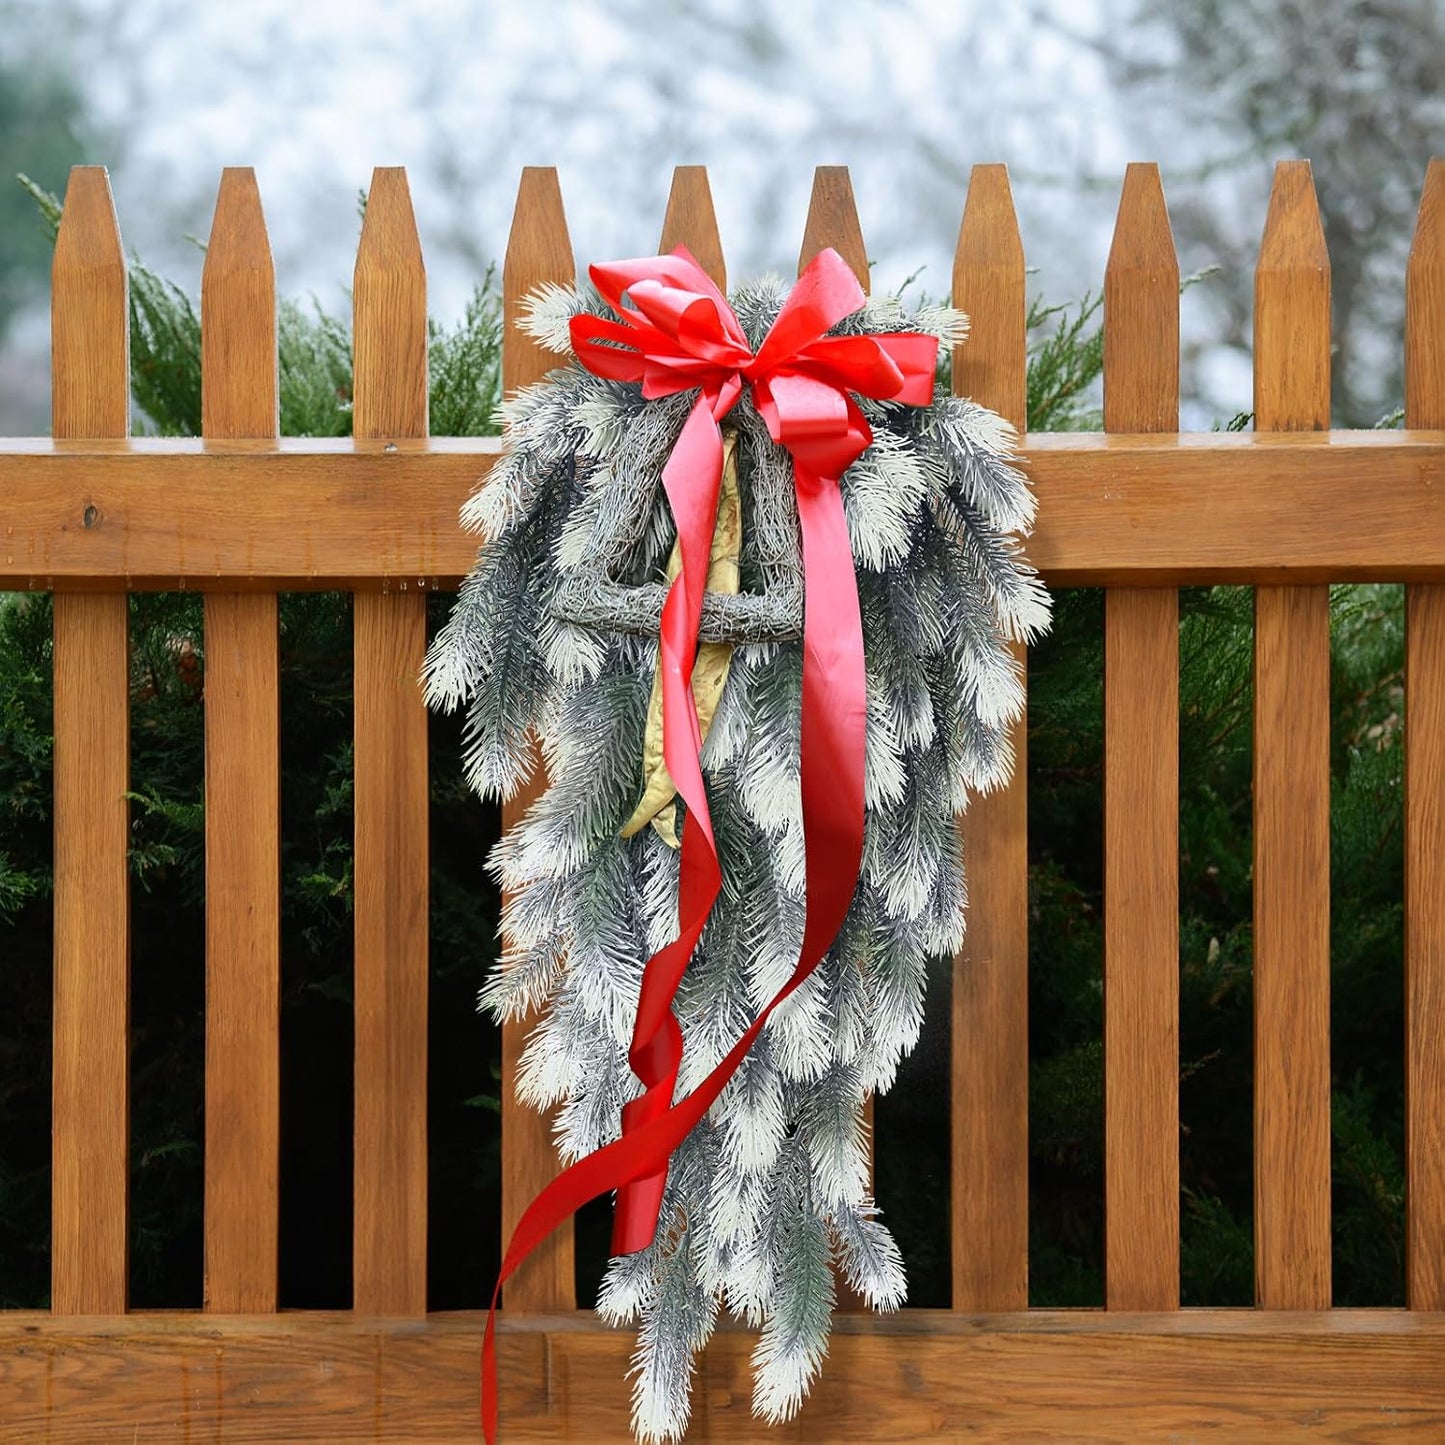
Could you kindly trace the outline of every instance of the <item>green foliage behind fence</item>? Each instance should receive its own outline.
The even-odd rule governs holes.
[[[1246,588],[1184,591],[1180,632],[1181,1162],[1185,1304],[1248,1304],[1252,1294],[1250,819],[1252,598]],[[1030,657],[1030,1000],[1031,1298],[1039,1306],[1102,1303],[1102,595],[1080,590],[1059,595],[1053,633]],[[132,1294],[137,1307],[200,1304],[204,987],[201,602],[195,595],[132,596],[133,1004]],[[1333,1022],[1336,1303],[1403,1303],[1402,732],[1402,588],[1333,588]],[[281,598],[282,880],[282,1305],[344,1307],[350,1296],[351,942],[351,643],[349,598],[339,594],[293,594]],[[50,602],[41,594],[0,601],[0,1307],[41,1306],[48,1300],[50,951]],[[497,1037],[472,1003],[495,949],[496,896],[481,867],[498,818],[463,786],[457,719],[432,719],[431,1301],[434,1308],[481,1305],[497,1263]],[[947,1304],[947,1125],[936,1105],[948,1092],[947,973],[938,971],[921,1046],[878,1111],[878,1194],[908,1259],[914,1305]],[[194,434],[200,413],[199,322],[189,297],[136,262],[131,269],[133,392],[145,430]],[[279,316],[282,433],[344,436],[350,429],[348,328],[318,307],[284,303]],[[499,392],[500,306],[489,274],[456,329],[431,328],[431,431],[440,436],[490,432]],[[1102,362],[1096,300],[1075,308],[1033,309],[1029,412],[1036,431],[1098,425],[1089,404]],[[599,1276],[606,1224],[595,1209],[583,1217],[583,1280]]]

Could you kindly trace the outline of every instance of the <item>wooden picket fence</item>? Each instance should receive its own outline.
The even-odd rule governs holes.
[[[1330,431],[1330,266],[1307,162],[1278,167],[1256,274],[1254,434],[1178,434],[1178,268],[1157,169],[1129,167],[1105,279],[1105,433],[1026,438],[1041,514],[1029,551],[1050,584],[1107,587],[1105,910],[1106,1309],[1028,1309],[1026,773],[968,814],[969,947],[953,971],[951,1309],[841,1315],[820,1385],[781,1441],[1258,1439],[1445,1439],[1445,161],[1431,162],[1407,278],[1405,431]],[[417,687],[428,591],[456,586],[475,553],[456,515],[498,444],[427,437],[425,278],[403,170],[376,171],[355,268],[355,438],[337,443],[278,439],[275,283],[259,194],[249,169],[224,172],[202,278],[203,438],[193,441],[129,439],[126,268],[105,172],[72,172],[54,263],[54,439],[0,440],[0,588],[54,590],[53,1309],[0,1315],[0,1436],[7,1440],[456,1440],[476,1437],[478,1314],[427,1314],[427,774],[425,712]],[[1408,582],[1406,982],[1408,1309],[1331,1309],[1328,582],[1372,579]],[[128,1031],[128,588],[205,591],[206,981],[204,1311],[127,1313]],[[1179,1309],[1177,586],[1226,582],[1257,587],[1254,759],[1255,1309]],[[277,1312],[279,839],[277,592],[314,587],[355,593],[355,992],[354,1311]],[[564,1229],[508,1289],[501,1344],[505,1440],[626,1440],[630,1339],[576,1310],[571,1233]],[[1025,422],[1025,268],[1005,168],[974,168],[956,254],[953,298],[973,319],[954,384],[1021,425]],[[551,363],[511,322],[526,291],[575,271],[555,172],[524,171],[505,262],[506,385],[535,381]],[[724,1329],[700,1362],[691,1440],[762,1440],[748,1407],[748,1333]],[[503,1095],[503,1228],[555,1170],[547,1126]],[[817,173],[801,260],[832,244],[866,278],[865,253],[846,170]],[[704,171],[678,169],[661,244],[685,241],[720,282],[725,269]],[[504,1074],[514,1070],[524,1031],[504,1034]]]

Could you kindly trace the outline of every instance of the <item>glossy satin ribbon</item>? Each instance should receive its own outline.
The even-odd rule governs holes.
[[[699,391],[661,478],[677,528],[681,567],[664,603],[660,626],[664,761],[686,806],[680,864],[678,938],[648,960],[628,1058],[645,1091],[622,1109],[622,1137],[564,1170],[527,1208],[512,1235],[494,1291],[483,1346],[482,1421],[487,1442],[496,1441],[495,1311],[500,1287],[551,1231],[588,1201],[616,1190],[613,1254],[639,1252],[654,1240],[670,1156],[715,1101],[777,1006],[805,981],[829,949],[851,904],[860,868],[863,838],[866,693],[861,623],[851,547],[837,482],[873,440],[871,430],[849,392],[921,406],[931,402],[937,350],[935,337],[910,332],[830,338],[826,332],[865,303],[862,287],[837,252],[825,249],[806,267],[755,355],[726,299],[683,246],[671,254],[590,267],[593,282],[620,320],[584,315],[571,320],[571,339],[579,363],[601,377],[640,384],[645,399]],[[723,465],[721,422],[748,386],[770,435],[793,456],[805,583],[800,772],[805,855],[806,924],[798,962],[789,980],[696,1091],[673,1103],[684,1044],[672,1001],[723,883],[699,759],[701,740],[691,681]]]

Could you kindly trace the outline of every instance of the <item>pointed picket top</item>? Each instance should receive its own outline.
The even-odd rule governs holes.
[[[525,167],[522,171],[503,268],[504,328],[502,362],[504,392],[537,382],[562,360],[522,331],[517,324],[524,300],[534,289],[547,282],[572,285],[578,276],[555,167]]]
[[[357,438],[422,437],[428,435],[426,273],[404,167],[376,167],[368,196],[354,275],[353,308],[354,367],[353,433]]]
[[[1326,430],[1330,422],[1330,264],[1309,161],[1297,160],[1277,164],[1255,275],[1254,336],[1254,403],[1256,429]]]
[[[821,250],[830,247],[839,253],[853,271],[866,294],[870,289],[869,264],[847,166],[817,166],[815,174],[798,268],[800,274]]]
[[[1110,273],[1142,272],[1151,276],[1172,277],[1177,283],[1178,263],[1159,169],[1156,163],[1134,162],[1127,166],[1106,272],[1106,282]]]
[[[123,437],[129,432],[129,343],[127,277],[121,238],[106,170],[99,166],[75,166],[70,172],[52,267],[52,433],[56,438]]]
[[[1104,417],[1106,431],[1177,431],[1179,399],[1179,267],[1158,166],[1152,163],[1131,163],[1127,169],[1105,274],[1104,297]]]
[[[1278,161],[1275,171],[1256,272],[1279,271],[1302,273],[1312,270],[1328,270],[1329,262],[1324,233],[1309,160]]]
[[[358,272],[364,267],[368,273],[394,272],[409,276],[423,270],[423,261],[405,167],[376,166],[367,196],[364,219],[358,249]]]
[[[675,167],[659,248],[660,254],[666,254],[680,244],[685,245],[720,290],[726,293],[726,268],[706,166],[680,166]]]
[[[202,352],[202,430],[204,437],[218,439],[263,438],[277,436],[279,400],[274,266],[255,174],[252,167],[227,167],[223,171],[203,270],[201,304]]]
[[[1006,165],[977,163],[972,169],[953,267],[953,304],[969,316],[969,334],[954,353],[953,379],[955,394],[968,396],[999,413],[1021,431],[1026,424],[1027,383],[1025,259]]]
[[[1445,158],[1435,157],[1429,162],[1407,267],[1405,334],[1405,422],[1408,427],[1445,429]]]

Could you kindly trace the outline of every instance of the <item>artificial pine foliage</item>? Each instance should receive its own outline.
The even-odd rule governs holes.
[[[826,1353],[838,1266],[868,1304],[894,1309],[904,1298],[903,1262],[870,1194],[864,1099],[888,1087],[919,1034],[930,961],[952,957],[963,939],[965,894],[956,813],[1009,775],[1009,729],[1024,699],[1009,640],[1034,641],[1047,628],[1048,598],[1015,541],[1032,524],[1033,498],[1012,456],[1013,433],[997,416],[940,388],[928,408],[860,400],[875,440],[840,481],[859,588],[868,684],[864,856],[850,916],[825,962],[774,1017],[711,1112],[672,1159],[657,1240],[638,1256],[614,1259],[600,1291],[604,1317],[638,1324],[633,1424],[644,1441],[676,1440],[686,1425],[692,1363],[723,1305],[756,1327],[754,1413],[772,1422],[795,1414]],[[462,512],[486,542],[427,658],[428,697],[442,709],[466,708],[467,774],[484,796],[511,797],[527,779],[529,734],[540,735],[548,786],[493,852],[509,945],[481,997],[504,1020],[542,1013],[522,1056],[516,1087],[525,1103],[551,1110],[562,1159],[574,1161],[619,1137],[622,1106],[641,1090],[627,1059],[644,963],[677,929],[678,854],[656,830],[622,836],[644,787],[644,739],[658,648],[651,627],[628,627],[661,582],[674,535],[660,477],[693,401],[690,393],[647,402],[638,385],[604,380],[574,362],[506,403],[508,449]],[[698,1086],[792,973],[803,936],[804,888],[799,743],[803,645],[767,605],[800,572],[791,464],[746,395],[727,419],[736,432],[743,532],[738,567],[745,593],[763,599],[751,634],[714,599],[713,624],[734,654],[701,755],[725,883],[676,998],[685,1043],[679,1096]],[[881,299],[840,325],[845,335],[912,329],[952,343],[962,323],[952,311],[907,314]],[[570,317],[605,309],[592,292],[552,287],[535,298],[528,329],[562,351]],[[732,304],[754,349],[773,323],[785,293],[767,281],[739,291]],[[622,625],[596,620],[598,558],[628,594],[611,603]]]

